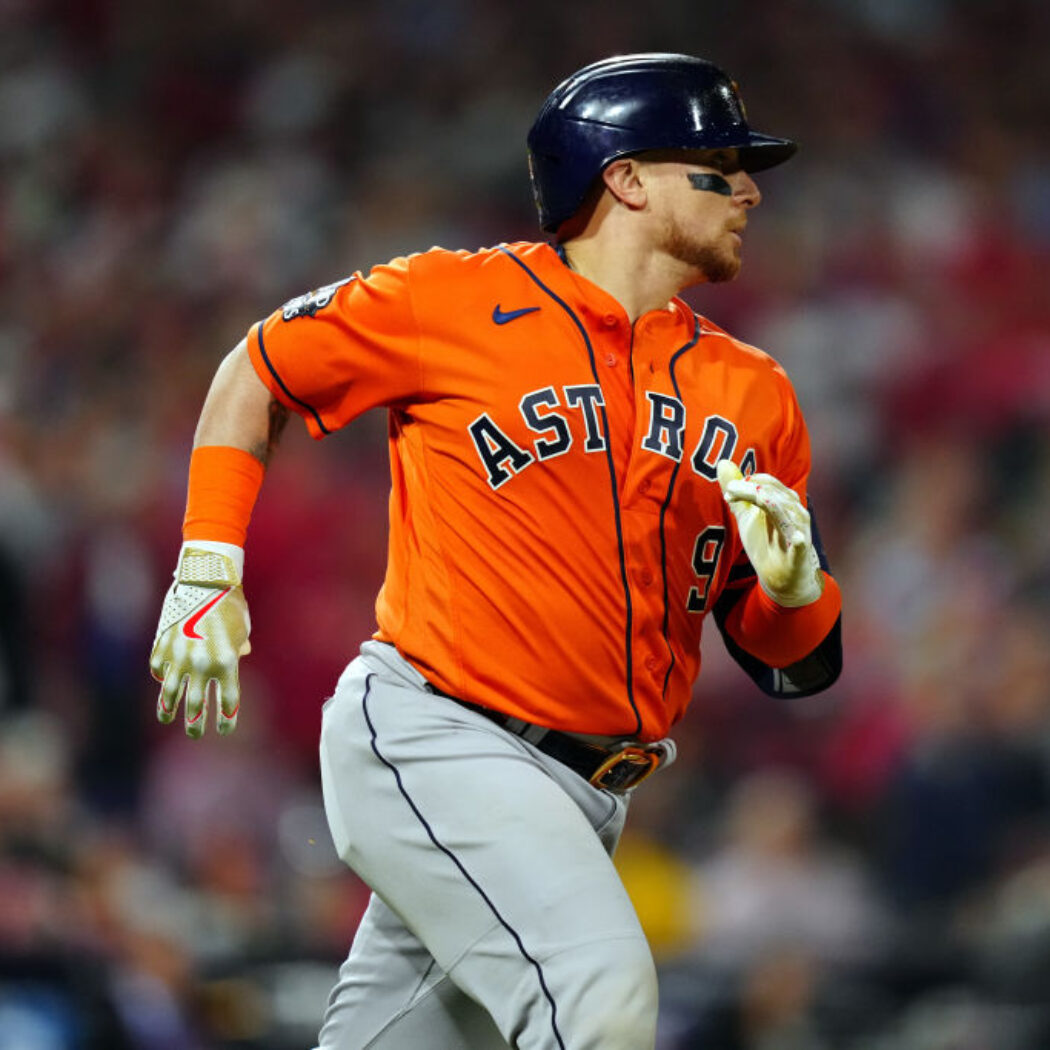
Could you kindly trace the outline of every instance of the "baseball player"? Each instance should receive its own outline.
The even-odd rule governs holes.
[[[840,670],[840,598],[805,503],[811,447],[789,378],[769,356],[736,340],[676,297],[688,285],[731,280],[740,268],[743,231],[761,196],[752,174],[789,159],[795,144],[750,130],[736,86],[716,65],[680,54],[642,54],[601,60],[565,80],[546,100],[529,135],[529,160],[539,219],[553,243],[514,243],[472,252],[433,248],[302,295],[254,326],[218,368],[196,431],[179,563],[161,615],[150,667],[162,684],[157,715],[172,723],[182,702],[187,733],[200,736],[213,709],[220,734],[233,731],[239,713],[238,659],[248,651],[249,619],[242,583],[246,529],[270,454],[288,412],[320,439],[374,407],[388,409],[391,472],[389,562],[376,610],[378,628],[345,670],[324,707],[320,767],[327,815],[338,853],[375,892],[330,999],[318,1042],[323,1050],[516,1047],[525,1050],[643,1050],[654,1045],[658,994],[651,952],[611,860],[632,791],[675,756],[669,732],[685,711],[699,669],[701,628],[709,612],[741,667],[773,696],[810,694],[829,686]]]

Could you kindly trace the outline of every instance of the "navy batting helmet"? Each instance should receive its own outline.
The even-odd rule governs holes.
[[[561,83],[546,100],[528,135],[530,175],[542,229],[551,233],[580,208],[593,181],[611,161],[630,154],[659,149],[738,149],[742,168],[753,173],[787,161],[797,149],[795,142],[751,131],[735,83],[716,65],[695,57],[665,52],[611,57],[587,66]]]

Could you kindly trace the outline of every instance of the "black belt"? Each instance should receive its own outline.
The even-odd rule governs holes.
[[[565,765],[596,787],[619,793],[635,786],[660,767],[666,754],[665,750],[660,744],[642,745],[627,743],[607,748],[587,743],[567,733],[534,725],[495,710],[480,706],[443,692],[430,685],[433,692],[485,717],[507,731],[526,740],[542,752]]]

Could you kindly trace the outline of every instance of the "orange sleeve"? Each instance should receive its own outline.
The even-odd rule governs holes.
[[[808,655],[825,639],[841,614],[841,592],[834,578],[825,573],[825,590],[817,601],[801,608],[791,609],[778,606],[756,582],[735,605],[726,617],[724,629],[740,647],[769,666],[777,668],[787,667]]]
[[[248,452],[230,446],[201,446],[193,450],[190,461],[186,510],[183,525],[183,540],[213,540],[244,547],[248,525],[265,473],[263,465]]]
[[[359,274],[293,299],[248,331],[247,345],[255,370],[277,400],[303,417],[312,436],[322,438],[371,408],[407,402],[422,395],[419,334],[412,303],[409,259],[399,259],[375,268],[366,276]]]

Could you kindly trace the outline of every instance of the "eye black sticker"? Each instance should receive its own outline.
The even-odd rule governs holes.
[[[721,195],[732,196],[732,189],[728,181],[720,175],[711,173],[689,173],[688,178],[694,189],[713,192]]]

